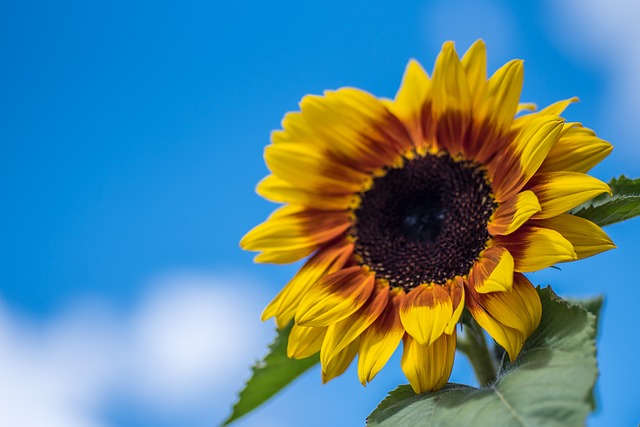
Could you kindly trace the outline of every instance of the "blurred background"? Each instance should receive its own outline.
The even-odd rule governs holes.
[[[264,2],[46,1],[0,2],[0,310],[0,426],[63,427],[214,426],[224,419],[249,373],[249,366],[265,353],[275,325],[258,320],[262,309],[298,267],[257,265],[237,247],[240,236],[267,216],[274,206],[254,195],[254,186],[266,173],[261,152],[286,111],[295,110],[302,95],[350,85],[390,98],[395,94],[408,58],[417,58],[429,71],[444,40],[454,40],[460,53],[479,37],[487,42],[490,73],[511,58],[525,59],[525,82],[522,100],[544,105],[576,95],[582,100],[568,109],[567,119],[582,122],[615,145],[614,153],[592,172],[603,180],[621,174],[640,177],[640,147],[636,127],[640,119],[640,12],[635,1],[557,0],[514,2],[501,0]],[[636,425],[640,420],[640,409],[631,396],[640,380],[636,357],[640,349],[636,270],[640,219],[606,228],[619,248],[585,261],[530,275],[535,284],[550,284],[564,297],[607,296],[599,341],[599,410],[589,418],[589,426]],[[405,381],[397,353],[372,384],[363,389],[353,369],[323,387],[317,366],[258,411],[238,422],[236,426],[360,426],[386,393]],[[458,357],[451,381],[474,384],[473,376],[464,358]]]

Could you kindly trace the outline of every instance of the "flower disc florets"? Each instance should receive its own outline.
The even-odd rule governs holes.
[[[487,224],[497,205],[493,199],[485,170],[473,162],[453,160],[447,153],[418,156],[408,160],[399,168],[390,169],[382,176],[375,178],[371,188],[361,194],[359,206],[354,211],[355,218],[351,233],[354,237],[356,258],[362,265],[370,267],[376,273],[376,277],[387,280],[392,287],[401,287],[407,292],[423,283],[443,284],[457,276],[467,276],[490,237]]]

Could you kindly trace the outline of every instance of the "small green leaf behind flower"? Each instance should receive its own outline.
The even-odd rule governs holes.
[[[409,386],[401,386],[392,392],[374,411],[368,418],[368,427],[439,426],[461,426],[472,425],[477,427],[544,426],[570,427],[584,425],[587,415],[593,408],[592,392],[598,373],[596,361],[596,317],[590,310],[598,311],[599,303],[595,301],[587,303],[587,309],[567,302],[561,299],[548,287],[539,291],[543,309],[542,320],[538,328],[527,341],[520,355],[514,363],[504,363],[495,382],[483,388],[477,388],[456,384],[449,384],[437,392],[415,395]]]
[[[242,391],[240,392],[238,400],[234,406],[231,415],[224,421],[223,426],[227,425],[257,408],[303,373],[319,362],[319,358],[317,354],[308,358],[300,360],[291,359],[287,358],[287,341],[292,325],[277,332],[276,338],[269,348],[267,356],[252,367],[252,375]]]
[[[626,220],[640,215],[640,179],[630,179],[623,175],[618,178],[612,179],[609,184],[613,195],[603,194],[573,209],[571,213],[575,215],[589,220],[600,226],[605,226]]]

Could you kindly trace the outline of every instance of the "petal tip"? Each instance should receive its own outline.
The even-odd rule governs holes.
[[[442,49],[441,49],[444,53],[444,51],[448,51],[455,50],[455,45],[454,41],[450,40],[443,42]]]

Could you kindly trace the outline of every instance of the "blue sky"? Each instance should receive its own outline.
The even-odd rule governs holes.
[[[640,153],[635,126],[639,116],[640,31],[635,23],[640,13],[631,1],[577,1],[508,2],[499,0],[302,2],[185,2],[63,1],[54,3],[28,1],[0,3],[0,92],[0,190],[2,194],[0,256],[0,371],[0,425],[70,427],[211,426],[223,418],[248,373],[247,366],[263,353],[274,325],[259,323],[260,310],[295,271],[296,266],[254,266],[251,255],[238,249],[239,238],[274,208],[254,194],[254,186],[266,173],[261,152],[286,111],[295,110],[302,95],[350,85],[387,97],[394,95],[408,58],[417,58],[429,71],[443,41],[453,40],[462,52],[478,37],[487,41],[490,71],[513,58],[525,59],[525,84],[522,99],[542,105],[576,95],[582,102],[570,107],[566,117],[592,128],[615,145],[615,152],[593,173],[604,180],[621,173],[640,177]],[[535,284],[550,284],[563,296],[585,296],[604,293],[607,299],[600,337],[600,411],[589,420],[593,426],[638,424],[640,411],[629,396],[640,381],[634,354],[640,352],[634,276],[640,222],[635,221],[607,228],[619,249],[592,259],[531,275]],[[323,387],[316,369],[237,426],[359,425],[386,393],[403,381],[397,355],[369,387],[361,388],[353,371]],[[468,367],[459,356],[452,381],[473,381]]]

